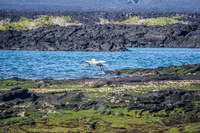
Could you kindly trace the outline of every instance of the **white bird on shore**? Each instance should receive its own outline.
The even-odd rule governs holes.
[[[105,61],[101,61],[103,60],[97,61],[95,61],[95,59],[90,60],[92,61],[85,61],[86,65],[90,65],[91,66],[92,65],[99,66],[102,72],[103,70],[104,72],[104,70],[103,66],[106,65],[102,63],[108,63]]]

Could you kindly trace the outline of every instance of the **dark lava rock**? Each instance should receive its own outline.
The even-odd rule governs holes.
[[[200,96],[196,93],[197,92],[184,90],[172,88],[171,89],[161,90],[154,91],[148,92],[148,98],[144,98],[139,101],[139,103],[143,103],[147,104],[145,101],[149,101],[148,102],[148,108],[161,108],[159,109],[178,107],[186,105],[186,104],[183,103],[186,102],[200,100]]]
[[[146,68],[128,69],[120,69],[115,71],[114,73],[116,74],[120,73],[121,74],[125,73],[132,74],[142,75],[146,77],[143,81],[154,80],[183,80],[183,79],[187,80],[191,80],[193,78],[195,80],[200,74],[200,64],[191,64],[185,63],[187,64],[182,64],[182,66],[177,66],[159,67],[154,69]],[[191,76],[192,78],[189,77]],[[196,75],[196,78],[195,77]],[[147,78],[148,77],[150,78]]]
[[[28,93],[28,89],[19,89],[15,90],[15,89],[4,93],[0,95],[0,100],[3,101],[8,101],[12,100],[16,98],[25,99],[25,98],[29,98],[32,96],[30,95],[32,94]]]
[[[94,105],[96,106],[92,108],[95,110],[102,110],[107,108],[107,106],[103,104],[98,103],[99,104]]]
[[[97,102],[95,101],[92,101],[85,103],[80,106],[80,109],[85,110],[91,109],[91,108],[97,104]]]
[[[15,87],[17,88],[14,88],[9,91],[4,92],[1,94],[0,95],[0,101],[11,101],[13,100],[17,103],[14,104],[16,104],[20,102],[21,99],[32,98],[33,102],[34,101],[39,97],[35,94],[32,94],[28,92],[28,89],[23,89],[19,87]],[[18,102],[15,101],[20,101]]]
[[[151,114],[153,112],[157,112],[160,110],[166,109],[166,111],[168,110],[172,110],[175,108],[190,106],[192,107],[191,101],[199,101],[200,99],[200,97],[197,92],[193,91],[171,88],[171,89],[162,90],[158,90],[147,92],[147,97],[142,97],[137,94],[138,95],[129,96],[129,102],[131,103],[127,104],[119,103],[119,106],[124,107],[128,107],[128,110],[137,109],[150,110]],[[123,99],[125,100],[120,100],[123,102],[128,98],[122,97],[119,98]]]
[[[13,110],[9,111],[5,111],[2,113],[0,113],[0,119],[3,119],[12,117],[14,112],[13,111]]]
[[[197,25],[193,25],[176,24],[168,26],[155,26],[133,25],[93,25],[73,26],[63,27],[57,26],[45,27],[34,30],[15,31],[13,30],[0,31],[0,49],[5,50],[30,50],[53,51],[128,51],[125,47],[161,47],[184,48],[200,48],[200,31]]]
[[[31,50],[52,51],[127,51],[127,49],[125,48],[123,39],[119,39],[115,40],[114,35],[110,37],[110,33],[105,26],[80,26],[82,27],[74,26],[63,27],[57,26],[53,26],[51,27],[46,27],[41,30],[40,29],[40,28],[36,30],[18,31],[14,31],[8,30],[4,31],[0,31],[0,49],[11,50]],[[13,33],[17,34],[15,33],[18,32],[18,36],[15,36]],[[99,30],[103,30],[102,31],[101,33],[99,35]]]
[[[116,112],[115,115],[118,116],[122,116],[125,115],[121,112]]]
[[[0,31],[0,50],[30,50],[53,51],[127,51],[126,47],[157,47],[180,48],[200,48],[200,28],[199,24],[200,20],[200,13],[154,13],[148,12],[144,13],[128,12],[20,12],[0,11],[0,21],[9,18],[11,22],[19,21],[21,17],[25,17],[33,19],[39,18],[40,15],[59,16],[72,16],[73,19],[78,21],[84,24],[83,26],[74,26],[62,27],[58,26],[46,27],[41,27],[35,30],[26,30],[18,31],[12,30]],[[134,16],[138,16],[145,19],[147,18],[168,17],[177,16],[177,15],[181,17],[183,21],[190,22],[194,24],[183,25],[185,24],[178,24],[163,26],[125,25],[98,25],[95,23],[99,23],[101,18],[110,20],[119,21],[123,21],[129,18]]]
[[[200,22],[200,14],[198,13],[186,13],[168,12],[125,12],[69,12],[71,11],[65,12],[22,12],[6,11],[0,10],[0,20],[3,20],[8,18],[12,19],[9,21],[14,22],[19,21],[21,17],[27,17],[25,18],[35,19],[39,17],[40,15],[57,16],[73,16],[71,17],[75,20],[77,20],[82,23],[92,25],[90,24],[95,24],[98,22],[100,22],[100,18],[104,19],[108,19],[110,22],[111,20],[118,21],[123,21],[131,17],[135,16],[139,16],[141,18],[145,18],[143,19],[149,18],[166,17],[179,16],[181,17],[183,21],[198,23]]]

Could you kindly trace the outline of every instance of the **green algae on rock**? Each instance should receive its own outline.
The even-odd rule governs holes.
[[[134,74],[150,76],[157,75],[200,75],[200,64],[182,64],[182,66],[172,66],[164,67],[160,67],[153,69],[135,68],[137,69],[121,69],[114,71],[117,73],[123,73]]]
[[[131,78],[125,78],[113,77],[115,78],[99,79],[88,78],[86,79],[57,80],[48,79],[32,81],[16,78],[0,81],[1,86],[0,95],[0,132],[192,132],[196,133],[200,131],[199,127],[200,123],[200,80],[169,80],[137,82],[132,82]],[[23,89],[23,87],[27,87],[26,84],[32,83],[28,89]],[[21,88],[17,85],[22,85]]]

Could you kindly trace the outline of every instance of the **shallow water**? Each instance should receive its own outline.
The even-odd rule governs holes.
[[[6,79],[16,77],[27,79],[41,79],[48,78],[59,79],[80,78],[87,77],[102,78],[112,76],[112,75],[101,73],[100,67],[94,66],[85,66],[84,61],[93,59],[100,60],[104,60],[110,63],[104,66],[105,70],[111,70],[132,68],[154,68],[162,66],[181,65],[184,63],[196,64],[200,63],[200,49],[176,48],[130,48],[131,52],[76,52],[54,51],[16,51],[4,50],[0,51],[0,79]]]

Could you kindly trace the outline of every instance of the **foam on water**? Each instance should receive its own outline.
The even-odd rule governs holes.
[[[200,63],[200,49],[178,48],[130,48],[131,52],[76,52],[54,51],[10,51],[4,50],[0,51],[0,79],[6,79],[16,77],[27,79],[40,79],[49,78],[58,79],[81,78],[87,77],[100,78],[116,76],[112,74],[103,74],[98,66],[85,66],[85,60],[89,60],[93,59],[106,61],[110,64],[105,65],[104,68],[106,70],[126,69],[143,68],[154,68],[162,66],[181,65],[184,63],[196,64]]]

